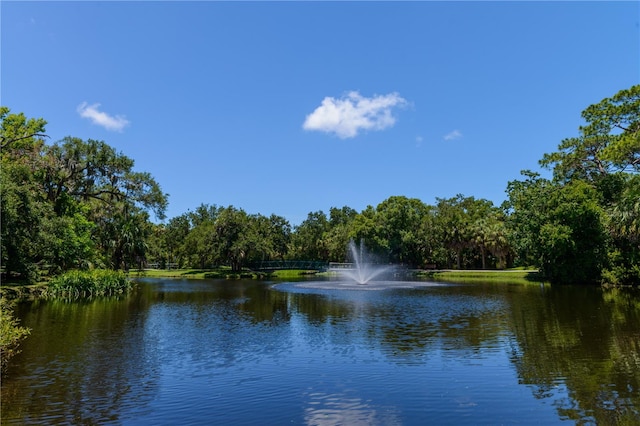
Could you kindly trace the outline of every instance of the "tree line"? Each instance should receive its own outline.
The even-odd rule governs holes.
[[[522,171],[522,178],[507,183],[507,199],[500,207],[487,200],[459,194],[451,198],[437,198],[433,205],[398,194],[359,212],[347,206],[309,213],[305,221],[294,227],[283,216],[246,213],[242,208],[203,203],[194,210],[166,220],[167,196],[150,174],[134,171],[134,161],[101,141],[69,137],[48,145],[44,120],[11,113],[8,107],[1,107],[0,159],[2,263],[3,274],[33,282],[42,272],[52,275],[71,269],[107,268],[128,270],[149,265],[206,268],[225,265],[238,272],[251,263],[268,260],[294,260],[347,261],[348,240],[364,241],[368,250],[383,262],[396,263],[418,268],[503,268],[515,266],[535,266],[546,280],[558,283],[585,283],[640,284],[640,85],[635,85],[586,108],[581,114],[586,124],[578,128],[578,135],[561,141],[556,152],[544,154],[539,164],[553,171],[551,180],[531,171]],[[162,222],[154,224],[150,214]]]

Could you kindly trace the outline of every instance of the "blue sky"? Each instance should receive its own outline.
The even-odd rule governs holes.
[[[1,2],[1,103],[30,117],[45,117],[51,142],[70,136],[103,140],[136,161],[136,170],[150,172],[169,196],[168,218],[179,215],[203,203],[242,208],[249,213],[278,214],[297,226],[310,212],[348,206],[360,211],[397,194],[417,198],[428,204],[460,194],[502,203],[508,181],[518,179],[523,168],[541,172],[537,161],[567,137],[577,136],[583,108],[640,82],[640,2],[47,2]]]

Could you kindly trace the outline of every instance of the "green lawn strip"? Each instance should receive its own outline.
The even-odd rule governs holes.
[[[156,269],[130,270],[127,276],[133,279],[142,277],[155,278],[198,279],[234,279],[241,278],[264,279],[291,279],[316,274],[317,271],[303,270],[279,270],[272,273],[267,273],[247,270],[239,274],[230,272],[232,268],[226,267],[211,269],[178,269],[164,270]],[[11,299],[31,299],[40,297],[50,293],[49,289],[50,279],[36,284],[26,285],[20,282],[3,282],[0,287],[0,297]]]
[[[508,270],[447,270],[427,271],[419,272],[418,276],[439,280],[457,282],[486,282],[503,283],[524,284],[539,283],[543,281],[539,276],[537,270],[517,269],[510,269]]]
[[[232,274],[229,267],[211,269],[175,269],[167,270],[149,269],[138,271],[131,270],[128,275],[131,278],[145,277],[158,278],[202,279],[211,278],[219,279],[234,278],[241,278],[276,279],[280,280],[293,279],[311,275],[326,276],[331,273],[319,273],[307,270],[278,270],[270,274],[246,271],[241,274]],[[428,278],[436,280],[456,282],[481,283],[491,282],[497,283],[529,284],[542,282],[536,270],[519,268],[506,270],[447,270],[421,271],[416,274],[417,277]],[[4,282],[0,288],[0,296],[9,299],[27,299],[40,297],[46,293],[48,282],[43,282],[31,285],[25,285],[18,283]]]
[[[231,269],[223,267],[212,269],[177,269],[167,270],[147,269],[140,271],[131,271],[130,276],[134,278],[139,277],[162,278],[206,279],[207,278],[249,278],[262,279],[267,278],[288,279],[316,273],[316,271],[298,270],[278,270],[270,273],[246,270],[241,273],[232,273]]]
[[[310,276],[318,274],[318,271],[312,270],[279,270],[272,273],[272,278],[283,279],[289,279],[298,278],[304,276]]]
[[[217,278],[224,278],[231,274],[231,268],[217,268],[215,269],[173,269],[169,270],[155,269],[150,269],[130,271],[130,277],[135,278],[139,277],[162,278],[177,278],[194,279]]]

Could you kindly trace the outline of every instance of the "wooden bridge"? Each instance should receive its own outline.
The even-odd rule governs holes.
[[[253,262],[247,265],[249,269],[266,272],[280,270],[307,270],[326,271],[329,267],[329,262],[321,261],[291,260],[273,260],[267,261]]]

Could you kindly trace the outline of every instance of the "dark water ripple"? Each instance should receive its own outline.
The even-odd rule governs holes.
[[[274,286],[252,282],[145,280],[134,296],[115,300],[97,300],[86,304],[53,302],[20,306],[18,311],[25,324],[34,330],[2,382],[2,424],[122,424],[126,425],[295,424],[317,425],[510,424],[558,424],[568,419],[586,424],[638,420],[638,335],[640,319],[634,303],[621,304],[628,307],[602,316],[619,320],[614,324],[593,320],[593,312],[614,309],[610,302],[597,302],[598,293],[584,299],[585,313],[565,302],[578,296],[541,293],[538,288],[426,285],[412,287],[404,285],[390,289],[338,291],[319,284]],[[601,345],[597,348],[580,337],[600,329]],[[580,329],[589,317],[589,328]]]

